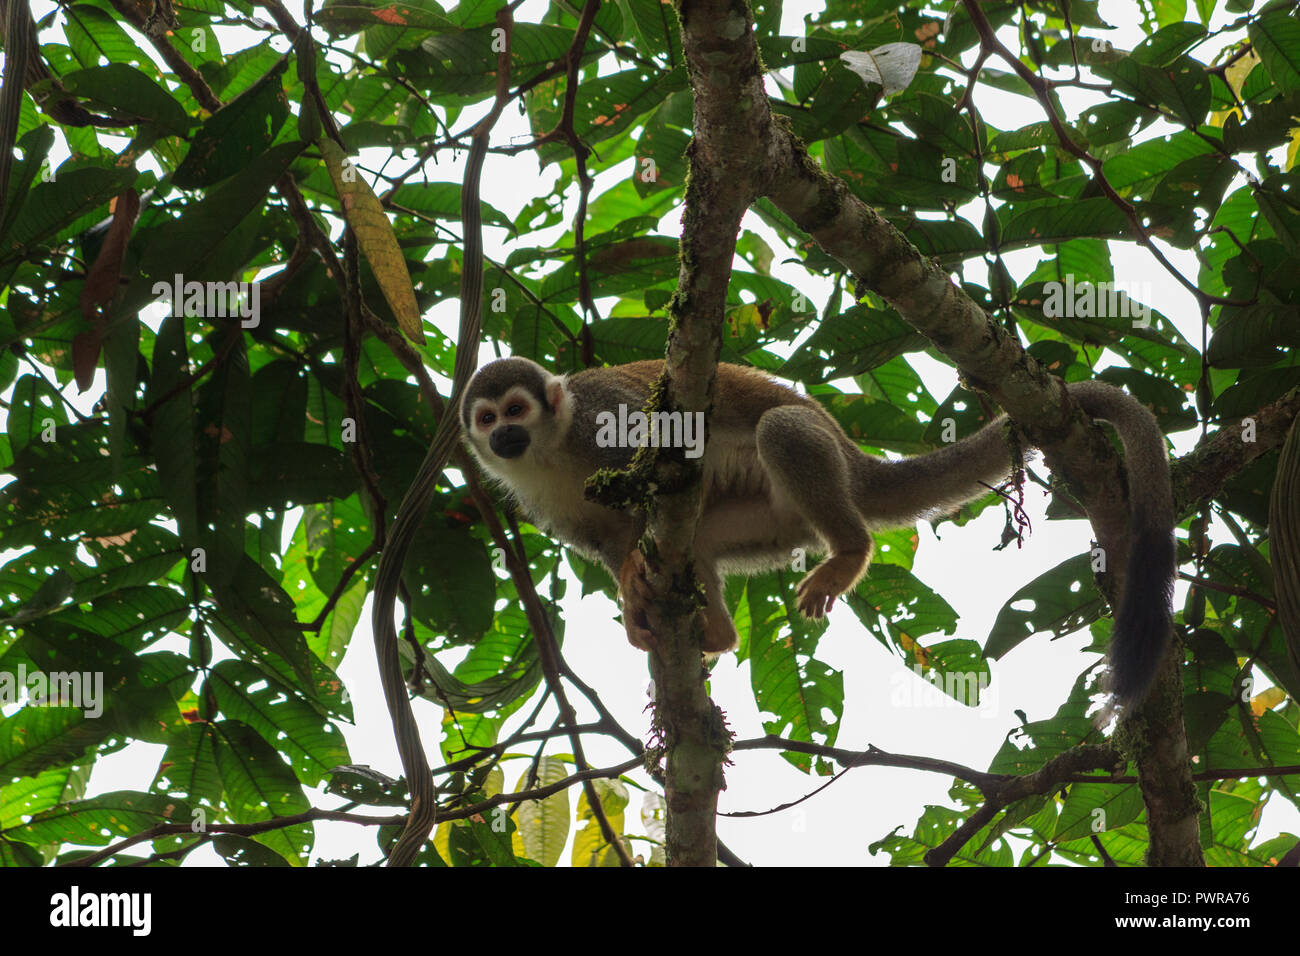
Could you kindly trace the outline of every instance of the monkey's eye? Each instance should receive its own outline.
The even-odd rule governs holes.
[[[480,417],[480,425],[491,425],[496,419],[496,415],[492,412],[484,412]]]
[[[523,414],[524,408],[520,403],[513,403],[508,407],[506,412],[508,416],[513,417]]]

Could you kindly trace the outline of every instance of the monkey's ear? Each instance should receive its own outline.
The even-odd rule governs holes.
[[[546,384],[545,390],[547,401],[551,408],[553,414],[558,413],[564,400],[564,379],[560,377],[552,377]]]

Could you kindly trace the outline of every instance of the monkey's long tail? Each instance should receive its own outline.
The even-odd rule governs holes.
[[[1122,391],[1099,381],[1067,384],[1070,394],[1089,415],[1111,422],[1123,442],[1130,505],[1129,548],[1124,588],[1115,618],[1106,687],[1114,702],[1126,712],[1142,701],[1155,676],[1171,632],[1171,603],[1177,556],[1173,538],[1174,514],[1165,439],[1152,413]],[[948,511],[987,492],[988,488],[1005,479],[1013,467],[1007,443],[1005,415],[974,434],[935,452],[907,459],[885,462],[863,456],[855,490],[864,516],[875,527],[904,525],[927,513]]]
[[[1175,517],[1165,438],[1151,412],[1120,390],[1100,382],[1078,382],[1067,386],[1072,396],[1089,415],[1110,421],[1123,442],[1130,508],[1129,548],[1124,587],[1116,617],[1108,656],[1110,672],[1106,686],[1116,702],[1126,713],[1141,702],[1153,681],[1168,645],[1172,627],[1171,603],[1177,566],[1174,536]]]

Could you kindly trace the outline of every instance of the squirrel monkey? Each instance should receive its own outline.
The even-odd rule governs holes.
[[[702,650],[714,654],[735,648],[738,637],[723,598],[723,576],[785,568],[796,547],[828,555],[797,586],[797,605],[805,617],[820,618],[865,575],[874,548],[870,530],[906,526],[927,513],[942,513],[981,496],[1013,471],[1003,415],[966,439],[921,456],[891,461],[864,454],[820,405],[755,369],[720,363],[707,443],[703,451],[703,508],[695,539],[694,569],[706,592]],[[647,589],[644,560],[637,546],[645,519],[585,499],[585,480],[598,469],[626,467],[635,447],[603,447],[597,440],[599,414],[642,410],[664,362],[643,361],[556,377],[531,360],[516,357],[496,360],[479,369],[464,392],[460,412],[466,442],[488,475],[505,487],[530,520],[582,554],[601,561],[617,579],[627,635],[632,645],[649,650],[655,641],[646,624]],[[1143,698],[1165,649],[1171,626],[1171,596],[1175,573],[1174,518],[1165,440],[1151,412],[1123,392],[1100,382],[1067,384],[1071,396],[1088,414],[1110,421],[1123,441],[1131,506],[1131,550],[1110,653],[1109,689],[1120,706],[1130,708]]]

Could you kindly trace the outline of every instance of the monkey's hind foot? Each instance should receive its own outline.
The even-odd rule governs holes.
[[[703,632],[701,648],[705,654],[715,656],[734,649],[738,644],[738,636],[733,622],[725,607],[720,610],[709,607],[702,612]]]
[[[836,598],[852,588],[865,572],[869,558],[869,550],[840,552],[830,556],[804,578],[797,587],[796,594],[798,608],[805,617],[819,620],[829,612]]]
[[[648,625],[646,609],[651,599],[651,592],[646,577],[645,559],[639,549],[633,549],[625,559],[619,573],[619,594],[625,631],[632,646],[648,651],[653,647],[654,639]]]

